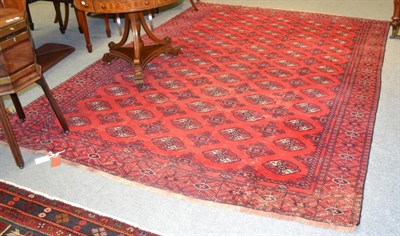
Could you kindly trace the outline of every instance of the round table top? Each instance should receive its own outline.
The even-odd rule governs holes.
[[[123,13],[138,12],[152,9],[160,7],[171,4],[179,0],[74,0],[74,6],[79,10],[87,12],[96,13]]]

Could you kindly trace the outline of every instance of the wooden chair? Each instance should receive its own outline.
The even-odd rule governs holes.
[[[43,76],[41,67],[36,61],[36,56],[29,30],[27,30],[27,25],[25,15],[25,10],[26,4],[18,5],[18,3],[27,1],[25,0],[16,1],[14,0],[2,0],[0,7],[6,7],[0,11],[0,119],[4,133],[6,137],[18,168],[24,168],[24,161],[20,150],[9,121],[3,98],[3,97],[9,94],[20,119],[25,120],[25,116],[17,92],[25,88],[33,83],[37,83],[43,90],[56,116],[65,132],[69,131],[68,125],[49,88]],[[15,9],[11,7],[20,8]]]
[[[53,3],[54,8],[56,15],[55,13],[55,18],[54,22],[59,24],[59,28],[61,33],[64,34],[68,26],[69,18],[69,12],[70,8],[73,8],[76,16],[76,10],[73,4],[73,0],[41,0],[44,1],[49,1]],[[26,7],[28,20],[30,29],[34,31],[34,24],[31,15],[29,7],[29,4],[40,0],[28,0],[26,3]],[[107,15],[106,17],[105,15],[104,20],[107,37],[111,37],[111,32],[109,23]],[[78,26],[80,33],[83,33],[81,25],[81,22],[78,21]],[[61,9],[61,5],[64,4],[64,14],[62,14]]]
[[[44,0],[53,2],[53,5],[56,13],[54,23],[59,23],[60,31],[63,35],[68,25],[69,17],[69,9],[70,5],[68,5],[73,3],[73,0]],[[26,8],[28,20],[28,24],[31,30],[34,30],[34,25],[30,11],[29,6],[32,3],[37,1],[39,0],[27,0],[26,3]],[[64,8],[65,10],[64,15],[64,19],[63,19],[61,11],[61,3],[64,3]]]

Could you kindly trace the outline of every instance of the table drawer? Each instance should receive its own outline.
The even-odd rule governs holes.
[[[139,0],[141,1],[125,0],[114,1],[106,0],[75,0],[75,7],[86,12],[105,13],[119,13],[134,12],[146,10],[151,9],[158,7],[158,1],[162,1],[164,6],[164,2],[173,2],[177,0]]]
[[[157,0],[158,2],[158,6],[162,6],[170,4],[176,2],[176,0]]]
[[[96,0],[95,4],[95,8],[96,12],[103,13],[119,13],[130,12],[141,11],[151,9],[156,7],[156,0],[148,0],[134,1],[130,0],[126,1],[118,1],[100,0]]]
[[[34,52],[32,49],[33,46],[30,37],[29,33],[30,32],[26,31],[6,40],[0,41],[0,60],[1,64],[0,69],[0,79],[3,79],[3,77],[7,77],[16,73],[22,69],[34,63],[34,59],[35,57]]]
[[[20,43],[18,42],[24,41],[30,38],[29,32],[25,31],[19,34],[13,35],[9,37],[5,37],[5,39],[1,40],[0,43],[0,51],[2,51],[14,45]]]
[[[13,24],[11,24],[5,27],[0,29],[0,39],[4,38],[6,36],[12,35],[21,30],[27,30],[27,28],[25,20],[22,20]]]

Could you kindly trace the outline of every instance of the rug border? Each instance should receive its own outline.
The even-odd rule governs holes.
[[[220,3],[202,2],[199,0],[200,1],[195,4],[198,6],[202,4],[216,5],[227,6],[241,7],[250,8],[267,9],[281,11],[288,11],[300,13],[310,14],[314,14],[330,16],[337,17],[341,17],[349,19],[367,20],[372,21],[386,22],[389,23],[392,21],[388,20],[384,20],[369,18],[360,17],[356,17],[331,13],[326,13],[315,11],[307,11],[291,9],[287,9],[271,7],[250,6],[246,6],[238,4],[226,4]],[[187,10],[191,8],[192,7],[187,7],[189,8],[183,11],[182,12],[182,13]],[[162,26],[162,23],[161,25],[155,28],[156,29]]]
[[[166,197],[171,197],[175,199],[187,201],[197,204],[231,210],[252,215],[265,216],[271,218],[288,221],[292,221],[306,225],[315,226],[322,228],[335,230],[341,232],[345,232],[347,233],[354,232],[358,225],[352,227],[338,226],[327,223],[319,222],[314,221],[305,219],[301,217],[292,216],[284,215],[278,213],[261,211],[239,206],[232,205],[189,197],[188,196],[157,188],[132,181],[98,170],[92,167],[86,166],[82,164],[73,162],[62,158],[62,163],[96,174],[129,186],[136,187],[142,190],[150,191]]]
[[[0,178],[0,182],[7,184],[12,186],[26,191],[31,192],[36,195],[39,195],[46,198],[50,200],[58,201],[65,204],[71,205],[72,207],[79,208],[86,211],[93,213],[102,217],[104,217],[119,221],[133,227],[137,228],[142,231],[146,231],[153,234],[162,235],[160,232],[157,232],[153,230],[149,230],[148,228],[143,226],[139,226],[130,222],[103,212],[89,208],[81,206],[80,204],[70,202],[61,198],[55,197],[45,193],[31,189],[31,188],[23,186],[7,180]],[[61,161],[65,162],[65,159]]]
[[[379,65],[379,69],[377,73],[376,83],[377,87],[377,92],[375,95],[374,104],[373,102],[372,106],[375,111],[371,116],[371,124],[373,124],[370,131],[370,135],[369,142],[365,144],[367,144],[369,148],[368,155],[367,155],[365,175],[364,177],[362,189],[362,195],[360,201],[360,205],[359,222],[355,225],[356,229],[361,223],[361,219],[363,212],[364,205],[363,204],[365,196],[364,192],[365,192],[367,178],[368,178],[369,165],[371,160],[371,153],[374,139],[375,129],[375,125],[378,118],[378,111],[381,97],[382,93],[382,78],[383,66],[385,62],[385,58],[388,40],[390,40],[390,30],[391,28],[389,23],[385,31],[386,35],[386,39],[382,45],[383,49],[381,51],[381,55],[382,59]],[[389,21],[381,21],[384,22],[391,22]]]

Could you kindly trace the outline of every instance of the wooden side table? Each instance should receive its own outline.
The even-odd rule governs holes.
[[[151,31],[144,18],[144,11],[161,7],[175,2],[179,0],[74,0],[74,6],[79,10],[77,15],[82,27],[83,32],[88,32],[88,25],[87,27],[85,12],[109,14],[118,14],[123,13],[125,16],[125,21],[124,32],[120,42],[116,43],[112,42],[109,43],[109,53],[106,53],[103,57],[104,61],[109,62],[115,57],[120,57],[130,62],[134,67],[134,72],[135,83],[139,84],[143,82],[144,77],[143,70],[147,63],[155,57],[163,53],[179,54],[181,52],[179,48],[173,47],[171,44],[171,39],[167,37],[163,39],[157,38]],[[141,37],[141,29],[143,28],[145,32],[154,43],[153,45],[145,46]],[[123,47],[127,41],[130,31],[132,31],[133,39],[133,47]],[[87,34],[85,33],[86,43],[89,40]]]
[[[9,144],[16,163],[20,168],[24,168],[24,161],[17,142],[10,124],[3,100],[3,96],[10,95],[18,115],[20,119],[25,120],[25,115],[17,95],[19,91],[34,83],[36,83],[41,86],[64,131],[68,133],[68,125],[59,108],[42,74],[41,66],[36,61],[36,56],[32,41],[25,17],[25,10],[9,8],[1,8],[0,11],[0,120],[5,135]]]
[[[394,11],[393,15],[391,19],[392,19],[391,26],[392,24],[392,33],[391,38],[400,38],[400,0],[394,0]]]

